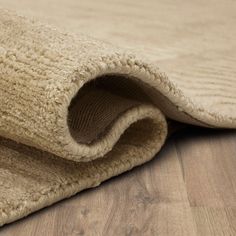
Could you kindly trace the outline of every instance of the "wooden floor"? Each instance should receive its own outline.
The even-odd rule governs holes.
[[[204,236],[211,235],[236,235],[236,131],[218,131],[199,129],[189,129],[174,135],[166,144],[160,153],[150,162],[129,172],[105,182],[99,187],[85,191],[70,199],[61,202],[51,207],[42,210],[22,220],[3,227],[0,231],[0,236],[47,236],[112,235],[189,235],[200,235]]]

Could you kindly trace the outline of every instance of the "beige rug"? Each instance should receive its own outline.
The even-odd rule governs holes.
[[[235,2],[215,0],[214,4],[197,2],[180,4],[177,0],[174,4],[167,1],[151,1],[146,6],[143,1],[115,2],[108,4],[105,0],[94,4],[88,1],[78,4],[76,0],[44,1],[39,2],[24,0],[19,4],[17,0],[0,0],[0,47],[0,210],[0,225],[12,222],[46,206],[73,195],[84,189],[97,186],[103,181],[124,172],[153,158],[163,145],[167,137],[169,124],[176,125],[171,120],[211,128],[236,128],[236,85]],[[47,26],[48,22],[56,26]]]

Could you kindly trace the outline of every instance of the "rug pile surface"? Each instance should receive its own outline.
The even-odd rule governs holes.
[[[103,181],[127,171],[152,159],[164,144],[171,127],[175,125],[174,121],[211,128],[236,128],[236,40],[235,19],[236,5],[233,1],[197,1],[184,3],[164,1],[130,1],[128,5],[126,1],[109,2],[104,0],[97,3],[90,1],[63,0],[39,1],[23,0],[20,5],[16,0],[0,0],[0,167],[0,225],[12,222],[40,209],[75,194],[84,189],[97,186]]]

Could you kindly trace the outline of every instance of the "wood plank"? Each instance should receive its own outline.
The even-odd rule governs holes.
[[[236,235],[236,208],[220,208],[200,207],[193,207],[193,211],[195,219],[197,226],[197,232],[199,236],[212,235],[216,236],[225,235]]]
[[[176,135],[168,140],[161,152],[150,162],[129,172],[105,182],[100,186],[94,189],[84,191],[72,198],[58,203],[53,206],[38,212],[24,219],[4,227],[0,231],[0,236],[28,236],[33,235],[37,236],[88,235],[186,235],[235,235],[236,218],[235,201],[236,197],[235,188],[236,181],[235,174],[235,149],[236,133],[231,131],[218,131],[199,129],[189,129]]]

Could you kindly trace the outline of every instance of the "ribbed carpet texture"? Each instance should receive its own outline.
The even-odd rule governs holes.
[[[189,2],[171,4],[169,1],[149,1],[149,7],[142,1],[132,1],[128,4],[99,2],[82,2],[79,6],[76,0],[44,1],[32,1],[0,0],[0,78],[0,225],[10,223],[42,208],[75,194],[84,189],[98,186],[101,182],[144,163],[153,158],[163,145],[170,130],[178,122],[211,128],[236,128],[236,32],[235,3],[227,1]],[[176,11],[183,11],[176,16]]]

